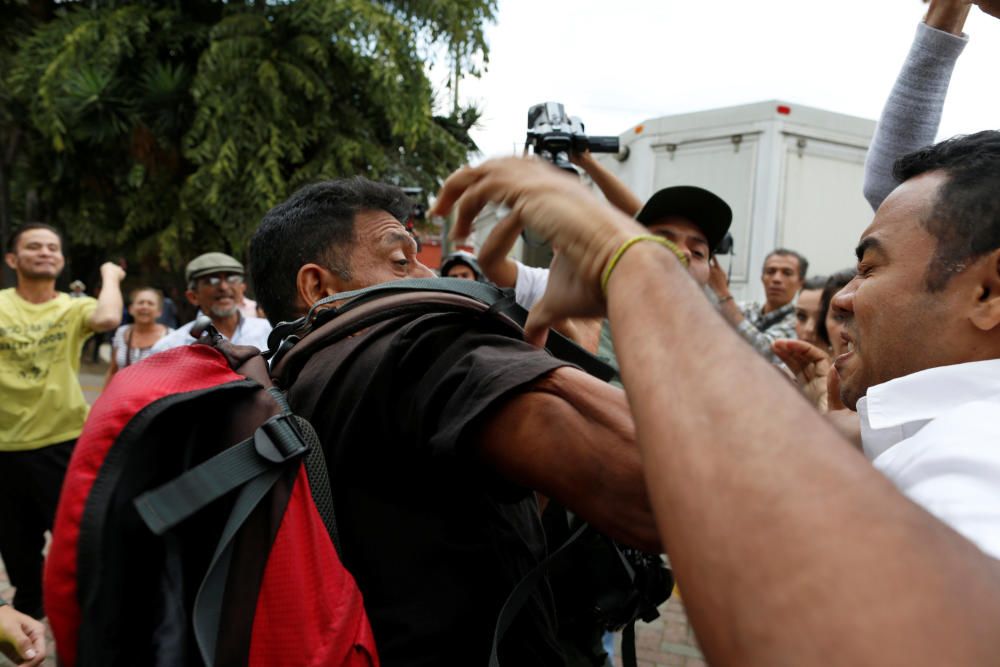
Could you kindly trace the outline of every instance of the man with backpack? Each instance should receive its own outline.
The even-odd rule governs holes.
[[[383,665],[485,664],[500,609],[513,587],[547,555],[535,491],[557,500],[609,536],[652,552],[660,551],[634,444],[633,422],[622,392],[531,346],[489,317],[428,307],[397,316],[315,351],[297,376],[284,380],[292,410],[313,423],[327,457],[342,560],[359,584]],[[266,214],[251,243],[251,267],[259,302],[273,323],[303,317],[323,297],[405,278],[430,278],[434,274],[417,260],[415,242],[402,226],[411,204],[400,189],[359,178],[310,184]],[[500,662],[515,665],[561,665],[549,589],[540,585],[508,629],[499,650]]]

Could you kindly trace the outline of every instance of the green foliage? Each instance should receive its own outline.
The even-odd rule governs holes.
[[[0,104],[0,129],[17,127],[33,139],[22,144],[12,200],[16,214],[26,214],[19,203],[29,193],[37,194],[43,216],[66,229],[75,247],[85,246],[176,269],[194,253],[221,248],[240,254],[262,214],[299,186],[316,179],[358,174],[431,190],[475,148],[467,134],[480,115],[473,107],[448,118],[432,115],[433,92],[424,68],[435,52],[449,53],[464,72],[487,58],[482,26],[495,17],[495,0],[299,0],[280,2],[224,2],[208,0],[124,2],[102,1],[47,3],[48,16],[42,20],[28,12],[29,2],[18,0],[9,12],[18,29],[0,29],[0,63],[5,66]]]

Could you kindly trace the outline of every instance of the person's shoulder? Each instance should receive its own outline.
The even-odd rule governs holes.
[[[269,331],[273,328],[268,320],[264,318],[254,317],[245,317],[245,325],[255,330],[267,330]]]
[[[67,293],[60,293],[56,300],[60,308],[64,308],[78,318],[83,319],[89,318],[92,313],[96,310],[98,303],[96,298],[88,296],[72,297]]]
[[[129,329],[132,326],[129,324],[124,324],[116,328],[113,336],[112,345],[118,345],[123,343],[124,339],[127,334]]]
[[[195,322],[194,320],[165,335],[151,347],[153,352],[158,352],[175,347],[188,344],[194,340],[190,335],[190,330]]]

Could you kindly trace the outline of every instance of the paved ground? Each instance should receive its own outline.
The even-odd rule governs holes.
[[[706,664],[696,646],[694,637],[679,599],[675,596],[660,608],[661,617],[649,624],[638,623],[636,630],[637,640],[637,655],[639,667],[665,667],[669,666],[702,667]],[[107,368],[107,361],[94,364],[86,362],[81,364],[80,383],[88,402],[92,403],[99,396]],[[0,596],[10,600],[11,591],[3,565],[0,560]],[[44,662],[45,667],[57,667],[54,658]],[[11,664],[0,655],[0,667]],[[50,634],[49,639],[50,652],[54,652],[54,644]],[[620,656],[620,647],[616,647],[616,654]],[[615,661],[616,666],[621,664],[620,658]]]

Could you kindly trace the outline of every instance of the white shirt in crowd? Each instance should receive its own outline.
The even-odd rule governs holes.
[[[268,320],[255,317],[245,317],[241,314],[239,322],[233,336],[229,341],[235,345],[252,345],[263,351],[267,349],[267,340],[272,328]],[[197,320],[197,316],[196,319],[180,327],[174,332],[158,341],[152,348],[152,354],[176,347],[193,343],[196,339],[189,332]]]
[[[976,544],[991,557],[1000,558],[1000,359],[928,369],[872,387],[858,403],[864,452],[874,465],[912,500]]]
[[[549,268],[529,267],[514,259],[517,269],[517,275],[515,283],[515,302],[524,308],[530,310],[537,301],[541,299],[545,291],[549,275]]]

